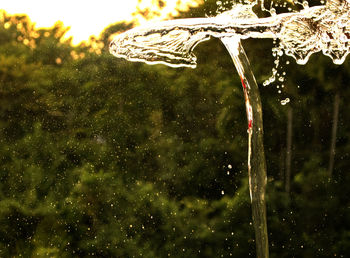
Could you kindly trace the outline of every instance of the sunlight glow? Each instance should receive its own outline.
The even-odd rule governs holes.
[[[83,40],[88,40],[90,36],[98,37],[101,32],[109,25],[121,21],[130,21],[136,18],[132,15],[137,11],[137,6],[142,10],[151,10],[151,19],[154,15],[158,19],[164,19],[176,15],[175,7],[179,1],[178,9],[185,10],[189,3],[192,2],[191,6],[196,6],[195,1],[191,0],[168,0],[160,1],[165,5],[161,13],[157,7],[157,1],[153,0],[142,0],[138,6],[138,0],[101,0],[97,1],[67,0],[56,1],[38,0],[31,1],[25,0],[15,0],[11,1],[2,1],[0,8],[10,14],[27,14],[32,21],[36,24],[36,28],[49,27],[53,26],[58,21],[62,21],[64,25],[71,28],[65,37],[73,36],[73,44],[77,44]],[[145,20],[138,17],[139,22],[141,23]]]

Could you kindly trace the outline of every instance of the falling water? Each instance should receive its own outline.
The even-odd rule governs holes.
[[[251,8],[258,3],[246,4],[235,4],[231,10],[222,13],[215,17],[205,18],[182,19],[162,22],[133,29],[115,37],[110,46],[110,52],[115,56],[124,58],[130,61],[141,61],[150,64],[165,64],[172,67],[196,67],[196,57],[192,52],[197,44],[212,37],[220,38],[230,53],[242,83],[245,100],[248,125],[248,166],[250,193],[252,205],[252,215],[255,229],[257,252],[257,257],[268,257],[268,243],[266,219],[265,194],[266,180],[266,168],[263,144],[263,128],[261,104],[259,90],[247,57],[241,44],[241,39],[252,38],[268,38],[279,39],[279,49],[286,54],[295,58],[298,64],[306,64],[312,54],[320,51],[331,58],[335,64],[342,64],[350,51],[350,0],[329,0],[326,5],[313,7],[303,4],[304,9],[299,12],[276,14],[266,18],[258,18]],[[285,99],[282,104],[288,103],[289,99]]]
[[[239,38],[223,38],[221,39],[231,56],[237,71],[241,79],[245,100],[248,125],[248,169],[249,185],[252,208],[252,215],[255,232],[256,245],[258,257],[268,257],[268,240],[266,216],[265,191],[267,178],[266,173],[266,166],[263,141],[263,128],[262,109],[259,91],[257,84],[248,59],[240,42]]]

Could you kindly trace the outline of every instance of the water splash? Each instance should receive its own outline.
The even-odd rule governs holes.
[[[186,66],[196,68],[196,58],[192,51],[197,44],[212,37],[220,38],[227,37],[237,37],[241,39],[252,38],[279,38],[280,46],[286,54],[295,58],[298,64],[306,64],[312,54],[321,51],[332,59],[335,64],[342,64],[345,60],[350,51],[350,0],[330,0],[323,6],[307,7],[299,12],[289,13],[284,13],[265,18],[258,18],[252,10],[255,3],[246,5],[238,4],[234,5],[232,9],[215,17],[207,18],[182,19],[167,21],[136,28],[116,36],[110,45],[110,52],[114,55],[132,61],[141,61],[150,64],[162,63],[174,67]]]
[[[256,34],[256,36],[272,37],[275,35],[269,30],[272,26],[270,20],[266,20],[257,26],[253,26],[254,21],[259,19],[248,19],[253,16],[256,17],[252,10],[252,5],[244,5],[238,4],[231,10],[223,13],[213,18],[182,19],[167,21],[136,28],[128,31],[115,37],[110,46],[110,52],[115,56],[124,58],[130,61],[141,61],[150,64],[157,64],[161,63],[174,67],[178,67],[182,66],[196,68],[196,57],[192,51],[198,43],[209,39],[211,36],[219,38],[227,36],[235,36],[239,35],[243,38],[252,37]],[[227,23],[232,20],[236,21],[236,23]]]
[[[305,64],[312,54],[321,51],[332,59],[335,64],[342,64],[350,50],[350,0],[330,0],[323,6],[309,7],[306,1],[299,3],[305,8],[299,12],[276,14],[271,7],[269,11],[272,17],[258,18],[252,10],[257,3],[243,5],[239,4],[234,5],[232,9],[212,18],[183,19],[163,22],[133,29],[117,36],[110,44],[110,52],[115,56],[124,58],[130,61],[141,61],[150,64],[157,64],[162,63],[174,67],[196,67],[196,57],[192,52],[197,44],[212,37],[220,38],[228,50],[232,58],[241,79],[245,100],[248,125],[248,162],[249,182],[258,257],[268,257],[268,243],[266,219],[265,194],[266,180],[266,169],[263,142],[262,110],[258,87],[250,67],[249,61],[241,44],[241,39],[251,38],[271,38],[280,40],[278,50],[295,58],[298,64]],[[282,105],[288,104],[289,98],[281,101]]]

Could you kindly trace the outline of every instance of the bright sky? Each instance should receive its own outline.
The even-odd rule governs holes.
[[[90,35],[98,36],[102,30],[110,24],[125,20],[131,20],[131,14],[136,11],[138,0],[58,0],[53,1],[47,0],[0,0],[0,8],[11,14],[27,14],[36,25],[37,28],[42,27],[49,27],[53,26],[55,22],[59,20],[63,22],[65,26],[72,27],[66,36],[73,36],[73,43],[76,44],[83,40],[87,40]],[[167,6],[165,12],[170,13],[174,10],[177,0],[165,0]],[[143,0],[143,6],[152,6],[152,0]],[[190,2],[190,0],[184,0],[181,2]]]

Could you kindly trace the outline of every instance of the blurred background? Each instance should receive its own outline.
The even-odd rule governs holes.
[[[200,44],[195,50],[198,60],[198,68],[170,68],[163,65],[149,65],[129,62],[113,57],[107,49],[112,36],[150,20],[212,16],[232,2],[208,1],[140,1],[123,1],[97,1],[90,9],[86,1],[56,2],[57,7],[33,1],[13,6],[2,3],[0,15],[0,257],[255,257],[255,248],[247,176],[247,126],[244,101],[239,78],[227,52],[219,40],[213,39]],[[350,69],[348,60],[341,66],[334,65],[331,59],[319,53],[312,56],[306,66],[297,65],[292,58],[275,54],[278,41],[249,39],[242,41],[261,89],[263,111],[268,180],[267,191],[267,214],[271,257],[350,257],[350,160],[350,114],[347,102],[350,97]],[[300,8],[291,2],[276,1],[277,13]],[[262,85],[274,72],[277,79],[266,87]],[[61,21],[45,20],[48,16]],[[310,6],[321,3],[310,1]],[[99,24],[97,29],[89,24]]]

